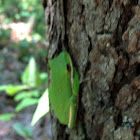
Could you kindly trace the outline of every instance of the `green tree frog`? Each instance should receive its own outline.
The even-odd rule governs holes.
[[[73,66],[72,61],[68,52],[64,51],[63,51],[55,58],[50,60],[49,63],[49,65],[51,73],[51,81],[49,89],[49,96],[50,102],[54,111],[54,112],[56,115],[61,124],[68,125],[69,128],[73,128],[75,125],[76,118],[77,114],[78,101],[78,97],[79,87],[80,83],[78,74],[76,70]]]

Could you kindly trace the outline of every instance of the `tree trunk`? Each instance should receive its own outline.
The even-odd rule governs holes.
[[[80,78],[79,105],[76,124],[75,128],[71,130],[65,126],[60,124],[54,114],[52,114],[52,124],[53,140],[134,140],[138,140],[140,136],[140,70],[140,0],[44,0],[45,14],[47,29],[48,53],[48,60],[56,56],[63,50],[67,50],[72,58],[73,63],[78,71]]]

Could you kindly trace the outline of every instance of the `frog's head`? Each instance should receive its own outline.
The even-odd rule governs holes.
[[[59,54],[61,55],[59,55],[55,58],[51,59],[49,62],[50,69],[53,70],[53,69],[61,71],[67,70],[67,72],[71,72],[71,70],[72,64],[71,59],[68,53],[69,52],[64,51]]]

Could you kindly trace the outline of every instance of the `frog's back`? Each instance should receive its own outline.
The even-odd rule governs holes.
[[[55,113],[59,120],[62,124],[68,124],[69,116],[69,101],[72,95],[71,80],[71,73],[69,67],[68,69],[69,62],[70,64],[69,59],[67,53],[68,52],[61,52],[60,55],[55,58],[51,60],[50,60],[51,78],[51,83],[49,89],[49,96],[51,104]]]

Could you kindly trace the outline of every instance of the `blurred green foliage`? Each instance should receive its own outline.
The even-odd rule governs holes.
[[[33,134],[32,130],[30,128],[25,126],[18,122],[16,122],[13,126],[14,131],[19,135],[23,137],[24,139],[28,139],[29,140],[29,138],[31,138]]]
[[[34,114],[33,113],[33,118],[31,123],[33,127],[38,120],[49,112],[49,105],[48,88],[45,86],[48,85],[48,74],[46,73],[40,73],[36,65],[36,62],[34,58],[32,57],[29,62],[23,73],[21,77],[22,84],[20,85],[11,85],[13,84],[5,85],[1,85],[0,87],[0,91],[4,91],[10,96],[14,96],[14,100],[19,103],[15,109],[16,112],[18,112],[25,108],[26,107],[36,104],[38,104],[38,105]],[[0,120],[7,121],[8,121],[13,117],[15,117],[12,115],[7,113],[5,114],[1,114],[0,116]],[[43,94],[41,94],[44,89],[43,87],[45,87],[46,89]]]
[[[38,120],[48,113],[50,108],[49,103],[48,88],[47,88],[40,98],[38,104],[38,105],[32,119],[31,125],[34,126]]]
[[[18,57],[18,61],[25,62],[23,63],[28,63],[29,60],[31,56],[34,56],[39,63],[42,70],[46,68],[43,68],[44,64],[44,59],[46,56],[47,50],[46,52],[45,45],[46,27],[45,22],[44,9],[42,4],[42,0],[20,0],[22,1],[16,0],[5,0],[7,1],[2,0],[0,3],[0,51],[3,52],[1,49],[7,48],[10,49],[8,50],[13,49],[15,53]],[[12,42],[10,38],[11,38],[11,27],[10,30],[8,25],[9,25],[12,23],[17,23],[19,22],[28,23],[31,17],[34,17],[35,21],[34,25],[33,23],[33,28],[31,33],[31,39],[30,41],[25,38],[25,39],[17,43]],[[1,57],[3,57],[4,56],[0,56],[0,70],[3,70],[3,66],[1,62]],[[8,30],[7,28],[3,28],[1,25],[5,25],[8,26]],[[43,65],[41,64],[42,62],[43,64]]]
[[[8,30],[0,29],[0,40],[8,40],[10,35],[10,30]]]
[[[15,114],[13,113],[3,113],[5,114],[1,114],[0,117],[0,121],[5,121],[6,122],[10,121],[14,116],[15,118]]]
[[[6,23],[10,23],[14,21],[15,22],[19,21],[26,22],[28,21],[31,16],[35,17],[35,25],[33,33],[35,35],[42,35],[39,37],[44,37],[40,39],[43,39],[45,37],[45,25],[44,10],[42,4],[41,5],[42,1],[40,0],[20,0],[22,1],[16,0],[1,0],[0,3],[0,15],[3,15],[4,17],[4,22]],[[43,34],[44,36],[42,36]]]
[[[0,0],[0,25],[4,23],[6,25],[7,25],[13,22],[22,22],[26,23],[29,21],[30,17],[34,17],[35,19],[35,23],[33,27],[32,34],[32,40],[28,41],[25,39],[17,43],[15,43],[11,42],[10,37],[10,33],[11,33],[9,29],[8,30],[1,28],[0,29],[0,49],[7,49],[15,48],[15,53],[18,53],[18,61],[23,61],[27,63],[28,61],[28,64],[21,76],[20,78],[22,83],[18,85],[16,84],[0,85],[0,89],[0,93],[2,93],[1,91],[5,91],[8,95],[13,97],[14,101],[18,103],[15,109],[15,112],[11,113],[8,113],[0,114],[0,120],[5,121],[9,121],[14,117],[16,117],[16,113],[17,113],[26,107],[28,107],[35,104],[39,104],[33,116],[32,125],[33,125],[43,116],[49,111],[49,107],[48,92],[46,88],[48,84],[48,75],[45,71],[45,73],[40,73],[37,67],[36,62],[34,58],[30,58],[35,55],[36,59],[45,58],[46,54],[46,52],[43,48],[44,48],[43,43],[45,41],[46,29],[44,11],[42,4],[42,0],[20,0],[22,1],[16,0]],[[17,134],[25,138],[28,138],[32,136],[32,132],[26,127],[19,123],[15,123],[13,127]],[[2,62],[3,57],[7,57],[3,55],[1,56],[0,57],[0,71],[6,70],[5,69],[4,64]],[[41,63],[40,59],[39,62],[40,63]],[[37,41],[34,40],[39,40]],[[14,80],[13,83],[15,82]]]
[[[18,112],[26,107],[36,104],[37,104],[40,98],[42,92],[46,86],[48,82],[48,77],[47,73],[40,73],[36,65],[36,62],[34,58],[32,57],[29,62],[23,73],[21,78],[22,84],[18,85],[13,84],[5,85],[1,85],[0,87],[0,91],[4,91],[10,96],[14,96],[14,100],[18,102],[19,102],[15,110],[17,112]]]

